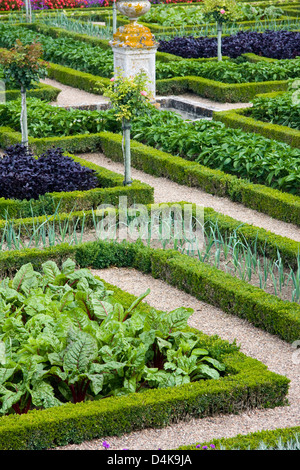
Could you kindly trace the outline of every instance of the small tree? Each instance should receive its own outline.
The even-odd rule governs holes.
[[[33,43],[29,45],[23,45],[20,40],[17,40],[14,48],[7,50],[2,50],[0,58],[0,63],[4,69],[5,81],[10,81],[20,88],[21,92],[21,113],[20,122],[22,137],[22,144],[28,146],[27,106],[26,105],[26,92],[34,87],[36,82],[39,82],[40,78],[44,78],[46,75],[46,62],[41,60],[42,52],[42,46],[38,43]]]
[[[124,185],[128,185],[132,184],[131,177],[131,159],[130,140],[131,120],[133,115],[136,116],[145,113],[149,107],[152,97],[147,88],[148,78],[145,72],[141,72],[133,77],[124,77],[121,71],[119,71],[116,77],[111,78],[111,83],[104,94],[106,96],[110,98],[112,106],[116,112],[116,119],[122,122],[123,140],[122,145],[124,161]],[[124,140],[125,142],[125,149],[124,146]]]
[[[234,0],[204,0],[204,4],[203,11],[205,16],[208,20],[212,20],[216,21],[217,25],[217,37],[218,51],[217,55],[218,57],[218,61],[222,61],[222,29],[224,23],[232,23],[236,21],[241,18],[241,10],[238,3]]]

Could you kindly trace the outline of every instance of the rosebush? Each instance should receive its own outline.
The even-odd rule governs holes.
[[[73,8],[81,8],[86,7],[88,3],[87,0],[31,0],[32,8],[34,10],[56,9]]]
[[[18,10],[22,9],[21,8],[24,4],[25,3],[20,0],[0,0],[0,11]]]

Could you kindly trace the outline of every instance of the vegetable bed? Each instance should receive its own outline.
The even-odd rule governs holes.
[[[40,449],[110,435],[116,435],[147,427],[158,427],[179,420],[188,415],[198,417],[237,411],[254,407],[282,406],[285,402],[289,380],[270,371],[258,361],[247,357],[238,351],[236,346],[216,337],[209,337],[186,326],[186,320],[191,312],[181,309],[169,313],[157,312],[141,301],[144,296],[137,299],[94,277],[85,268],[85,264],[95,265],[96,258],[91,258],[94,244],[80,246],[76,257],[81,271],[74,270],[75,263],[68,258],[56,264],[50,261],[23,264],[19,272],[13,274],[12,283],[4,279],[1,285],[1,301],[3,306],[14,313],[13,317],[1,317],[1,337],[8,349],[1,349],[2,390],[1,395],[6,397],[3,413],[7,411],[9,404],[15,408],[15,413],[0,418],[0,449]],[[141,356],[151,360],[161,359],[160,354],[154,355],[148,349],[159,325],[160,332],[157,338],[156,350],[169,351],[168,360],[158,375],[163,381],[170,371],[171,383],[175,378],[173,361],[177,361],[170,345],[183,341],[182,346],[178,351],[183,363],[188,364],[186,353],[192,349],[191,361],[206,357],[208,367],[216,365],[222,369],[211,372],[216,377],[185,383],[187,376],[180,371],[182,385],[165,387],[160,384],[159,388],[135,391],[138,376],[143,377]],[[117,387],[116,396],[76,403],[58,403],[56,399],[79,398],[83,390],[89,394],[104,390],[111,375]],[[113,356],[115,346],[121,346],[129,353],[129,358],[125,364]],[[98,320],[105,322],[106,327],[102,334],[96,335]],[[144,372],[153,385],[155,381],[154,371],[146,368]],[[15,385],[23,381],[31,387],[19,387],[17,392]],[[95,344],[101,356],[101,361],[95,358]],[[122,341],[126,330],[129,334],[127,344]],[[15,337],[11,348],[9,338],[11,332]],[[74,370],[71,361],[77,361],[78,367]],[[59,384],[59,392],[54,390],[53,383]],[[134,336],[134,331],[143,342],[139,343]],[[73,310],[74,302],[78,305],[75,316]],[[48,359],[40,362],[41,355],[46,355]],[[112,300],[106,296],[113,289]],[[19,303],[24,301],[24,295],[27,299],[22,307]],[[62,247],[57,247],[57,253],[62,252]],[[134,379],[127,378],[133,371]],[[24,345],[17,353],[19,343]],[[203,367],[201,373],[211,370]],[[36,410],[27,410],[29,404]],[[200,361],[200,366],[204,366],[206,361]],[[88,292],[90,304],[86,303]],[[28,413],[18,415],[22,410]],[[96,300],[92,292],[97,292]],[[36,294],[31,296],[29,289]],[[173,324],[172,332],[168,327]]]
[[[245,178],[256,184],[263,184],[293,194],[299,195],[299,173],[300,151],[283,143],[274,141],[255,134],[247,133],[237,129],[229,129],[222,123],[213,121],[201,120],[193,123],[185,122],[175,114],[167,111],[159,111],[154,108],[149,110],[149,115],[140,116],[132,121],[132,138],[145,144],[198,163],[203,165]],[[39,140],[49,128],[50,135],[67,135],[77,129],[80,133],[106,131],[120,132],[116,124],[112,109],[100,112],[82,111],[74,111],[70,114],[66,111],[53,112],[51,106],[33,100],[29,101],[28,112],[29,119],[32,123],[33,137]],[[12,103],[0,106],[0,114],[7,125],[17,125],[19,112],[15,112],[19,104]],[[43,115],[43,119],[35,120],[34,115]],[[60,116],[65,116],[64,121]]]
[[[49,143],[50,150],[46,153],[50,158],[40,157],[42,161],[40,168],[37,164],[33,165],[31,156],[21,158],[21,163],[17,163],[17,168],[23,167],[23,175],[16,173],[15,162],[17,162],[15,154],[19,149],[19,145],[8,151],[12,156],[11,172],[2,169],[2,190],[7,192],[6,197],[10,194],[15,197],[28,197],[23,199],[0,198],[0,217],[27,217],[47,214],[51,215],[58,211],[65,212],[96,209],[100,204],[118,204],[119,196],[127,196],[129,203],[151,203],[153,199],[153,188],[135,179],[131,186],[123,186],[123,176],[83,160],[73,155],[68,154],[64,157],[61,149],[53,149],[53,143]],[[62,178],[62,173],[51,181],[48,171],[47,166],[51,159],[59,170],[66,173],[67,166],[76,170],[69,182]],[[87,173],[97,185],[91,189],[74,190],[73,183],[78,184],[79,174],[83,177],[82,181],[85,186]],[[38,178],[42,167],[46,172],[44,177]],[[53,191],[54,187],[54,182],[57,190]]]
[[[296,31],[267,31],[260,33],[253,31],[241,31],[233,35],[222,37],[222,49],[223,55],[233,58],[235,58],[245,53],[254,53],[261,56],[276,59],[290,59],[295,58],[300,55],[300,32]],[[212,37],[177,37],[170,40],[161,40],[159,46],[158,50],[164,52],[187,58],[215,57],[217,49],[217,39]]]

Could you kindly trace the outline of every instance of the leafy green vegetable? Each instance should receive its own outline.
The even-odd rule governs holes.
[[[201,337],[187,328],[187,320],[192,313],[191,309],[179,308],[169,313],[145,310],[137,308],[148,294],[149,289],[127,307],[121,304],[100,280],[87,269],[77,269],[74,262],[68,258],[60,268],[50,259],[42,265],[42,272],[37,272],[30,263],[22,266],[13,279],[4,279],[0,284],[0,403],[0,414],[15,413],[25,413],[30,409],[58,406],[67,401],[78,402],[90,399],[98,399],[113,395],[122,395],[155,387],[168,387],[202,379],[217,379],[225,373],[225,367],[221,360],[219,350],[210,350],[202,344]]]
[[[292,91],[273,97],[260,97],[253,100],[253,105],[249,113],[250,116],[257,120],[263,121],[290,127],[294,129],[300,130],[300,105],[293,92]]]

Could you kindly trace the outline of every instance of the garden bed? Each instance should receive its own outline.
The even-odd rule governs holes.
[[[132,140],[131,144],[132,156],[132,166],[149,174],[166,177],[180,184],[200,188],[209,193],[239,202],[248,207],[269,215],[273,217],[300,226],[300,206],[299,197],[257,184],[250,183],[233,175],[227,174],[221,171],[208,168],[204,166],[136,142]],[[38,154],[55,145],[68,152],[77,153],[85,153],[100,150],[109,158],[115,161],[123,162],[122,143],[122,136],[108,132],[101,132],[97,134],[87,134],[57,138],[37,139],[30,139],[30,145]],[[20,142],[20,134],[8,128],[0,128],[0,145],[5,147]]]
[[[300,131],[286,126],[260,121],[248,115],[250,108],[245,108],[243,109],[238,109],[227,111],[223,111],[213,112],[213,118],[214,120],[223,122],[226,126],[233,128],[241,129],[247,132],[252,132],[260,134],[265,137],[274,139],[286,143],[291,146],[296,148],[300,148]]]
[[[96,42],[87,36],[84,43],[79,37],[77,41],[70,38],[68,44],[68,35],[60,29],[58,38],[48,36],[49,30],[46,26],[38,37],[45,49],[45,60],[49,60],[53,63],[58,62],[64,66],[68,65],[67,69],[50,65],[49,76],[65,84],[79,87],[84,86],[84,90],[96,93],[103,93],[103,88],[113,73],[113,56],[111,50],[105,50],[95,55]],[[156,83],[157,93],[162,95],[183,93],[189,91],[199,95],[219,101],[240,102],[247,102],[257,94],[287,89],[287,81],[290,75],[283,67],[278,65],[276,74],[278,78],[273,80],[274,72],[271,75],[263,60],[260,66],[264,68],[263,78],[261,82],[254,78],[255,81],[247,83],[223,83],[221,78],[217,81],[207,77],[193,76],[197,73],[186,72],[184,77],[175,77],[171,79],[163,79],[164,66],[169,68],[170,72],[176,66],[177,60],[173,68],[172,62],[160,65],[158,60],[158,72]],[[19,26],[14,30],[7,33],[7,37],[3,36],[2,47],[9,47],[16,34],[20,36],[21,41],[30,42],[36,38],[38,33]],[[214,61],[209,61],[206,67],[219,69],[222,64],[212,65]],[[97,73],[101,70],[101,80],[98,76],[93,80],[92,76],[87,76],[86,73],[92,74]],[[259,68],[260,64],[248,64],[248,68]],[[73,47],[77,47],[76,59],[72,53]],[[290,70],[291,66],[288,59],[285,66]],[[214,78],[215,72],[211,71],[210,76]],[[190,67],[191,63],[189,60],[186,64]],[[86,81],[90,82],[87,89]],[[201,65],[197,61],[194,65]],[[77,71],[72,71],[72,66]],[[241,72],[244,66],[240,66]],[[65,79],[61,79],[63,73]],[[272,66],[276,68],[276,63]]]
[[[122,176],[79,158],[73,155],[69,154],[71,158],[82,166],[92,169],[96,172],[96,176],[101,187],[84,191],[77,191],[48,193],[35,200],[33,199],[28,200],[0,199],[0,213],[3,218],[10,217],[17,217],[15,218],[35,216],[46,214],[50,215],[59,210],[59,212],[65,212],[96,209],[100,204],[118,204],[120,196],[127,196],[129,203],[151,203],[153,200],[153,188],[138,181],[133,181],[132,186],[124,186]],[[48,141],[48,148],[52,147],[54,142]]]
[[[132,394],[122,397],[109,398],[98,401],[64,405],[44,410],[30,412],[26,415],[1,417],[0,423],[1,449],[40,449],[110,435],[119,435],[123,433],[148,427],[159,427],[187,417],[201,417],[238,411],[255,407],[280,406],[284,404],[289,380],[270,371],[257,360],[251,359],[239,352],[229,354],[222,354],[222,358],[228,366],[231,374],[220,379],[188,384],[171,389],[150,390],[140,394]],[[150,251],[145,248],[139,248],[135,245],[111,245],[95,243],[82,245],[76,249],[64,246],[38,253],[34,250],[25,250],[19,253],[14,252],[9,255],[1,256],[2,266],[1,272],[6,274],[8,266],[11,276],[18,268],[18,264],[24,265],[30,258],[35,270],[40,270],[42,262],[52,258],[61,267],[63,261],[70,257],[75,259],[79,267],[91,266],[97,269],[104,263],[131,263],[144,271],[152,256],[152,275],[158,276],[158,256],[169,256],[167,252],[163,254],[159,251]],[[131,305],[135,298],[108,284],[108,288],[117,292],[117,298],[126,306]],[[150,307],[146,304],[140,304],[140,308],[147,313]],[[208,344],[212,345],[221,340],[207,338]],[[226,344],[222,341],[223,348],[226,352]],[[205,335],[193,331],[201,336],[205,339]],[[114,251],[113,258],[110,248]],[[118,420],[115,419],[117,412]]]
[[[126,209],[127,217],[120,211],[120,207],[107,209],[104,213],[98,210],[74,211],[67,214],[56,211],[54,215],[19,219],[7,219],[0,221],[0,251],[34,248],[42,249],[64,243],[75,245],[85,242],[108,238],[114,240],[127,239],[127,241],[136,240],[152,248],[177,249],[179,253],[186,254],[191,257],[243,281],[283,300],[300,302],[299,282],[300,260],[298,242],[249,225],[225,216],[209,208],[200,208],[193,204],[174,202],[161,205],[151,205],[143,206],[147,213],[147,218],[141,226],[139,233],[134,229],[137,210],[132,206]],[[185,229],[181,229],[181,233],[175,234],[171,214],[184,213],[187,206],[191,212],[190,219],[194,224],[199,217],[203,218],[201,225],[201,236],[194,240],[194,249],[189,246]],[[169,232],[164,235],[158,233],[153,237],[159,216],[163,216]]]

